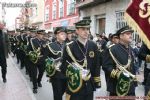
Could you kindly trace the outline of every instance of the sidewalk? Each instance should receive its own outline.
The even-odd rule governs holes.
[[[7,71],[7,83],[3,83],[1,76],[1,70],[0,73],[0,100],[36,100],[32,92],[30,87],[28,85],[25,79],[20,71],[17,67],[12,57],[10,55],[9,58],[7,60],[7,66],[8,64]]]

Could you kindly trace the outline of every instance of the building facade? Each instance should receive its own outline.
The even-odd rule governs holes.
[[[42,19],[42,17],[39,17],[41,18],[39,21],[38,19],[40,18],[38,17],[43,15],[36,16],[38,15],[37,14],[37,2],[33,2],[38,0],[26,0],[25,4],[29,5],[36,4],[36,5],[27,7],[23,7],[20,11],[20,13],[18,17],[16,17],[15,22],[15,26],[17,30],[17,28],[24,29],[28,27],[33,27],[33,26],[38,24],[38,25],[44,22],[40,20]],[[38,22],[41,22],[41,23],[40,23]]]
[[[32,7],[31,9],[32,11],[32,15],[30,16],[30,20],[32,24],[32,27],[35,27],[39,29],[44,29],[44,0],[34,0],[31,2],[37,5],[36,7]]]
[[[92,20],[91,27],[91,32],[94,36],[96,34],[100,34],[105,33],[107,36],[110,33],[114,33],[119,29],[124,26],[127,25],[126,21],[124,19],[124,14],[125,10],[128,6],[130,2],[130,0],[77,0],[77,2],[76,6],[79,10],[80,15],[80,19],[88,18]]]
[[[64,26],[72,28],[74,28],[74,23],[78,21],[79,19],[79,17],[78,10],[75,8],[76,0],[45,0],[44,16],[44,21],[45,29],[48,30],[53,30],[53,28],[60,26]]]
[[[6,23],[5,22],[5,17],[6,13],[5,9],[0,2],[0,29],[6,28],[5,27]]]

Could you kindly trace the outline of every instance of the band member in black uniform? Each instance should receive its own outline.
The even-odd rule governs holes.
[[[19,60],[21,64],[20,67],[20,69],[23,69],[24,65],[24,57],[25,55],[22,47],[23,41],[21,37],[21,32],[20,34],[16,36],[17,42],[17,47],[18,45],[17,52],[17,57]]]
[[[139,52],[139,58],[142,60],[146,61],[147,65],[147,66],[144,67],[144,81],[145,85],[144,83],[145,87],[145,95],[147,95],[149,90],[150,90],[150,51],[144,43],[143,44],[140,49]],[[150,93],[149,91],[149,95],[150,97]]]
[[[30,78],[30,82],[32,80],[31,76],[30,67],[30,60],[28,54],[28,53],[30,50],[29,49],[31,45],[29,45],[30,43],[31,38],[32,38],[36,37],[34,36],[36,31],[35,29],[31,29],[30,31],[24,32],[26,33],[22,35],[22,37],[24,48],[25,56],[24,61],[26,70],[26,74],[28,74]]]
[[[11,52],[13,53],[13,57],[15,55],[14,50],[15,52],[16,46],[16,44],[15,33],[10,31],[6,31],[9,33],[9,37],[11,48]]]
[[[56,37],[56,41],[48,44],[47,45],[45,52],[46,55],[49,59],[48,61],[48,58],[46,62],[47,64],[50,59],[54,59],[53,60],[54,62],[52,63],[55,63],[53,67],[49,68],[52,70],[47,70],[47,67],[46,69],[47,73],[50,78],[50,80],[52,84],[53,93],[54,97],[54,100],[62,100],[62,97],[65,91],[66,87],[66,79],[62,73],[60,71],[59,67],[61,63],[61,60],[63,48],[65,44],[66,36],[66,28],[64,27],[57,27],[54,33]]]
[[[70,42],[74,40],[73,37],[73,33],[74,35],[75,30],[67,29],[67,34],[66,43]]]
[[[67,85],[66,92],[67,94],[66,99],[75,100],[93,100],[93,91],[99,88],[100,88],[101,84],[100,83],[100,66],[98,52],[98,48],[96,44],[92,41],[88,40],[90,27],[91,20],[85,20],[82,20],[76,23],[75,24],[76,30],[77,36],[78,34],[77,40],[71,42],[66,44],[66,45],[63,52],[62,63],[61,70],[63,73],[67,78]]]
[[[41,87],[42,87],[41,83],[41,79],[43,75],[44,71],[44,66],[42,64],[44,62],[43,59],[43,55],[44,55],[43,51],[42,40],[41,41],[42,37],[41,34],[42,36],[43,32],[39,32],[38,30],[37,35],[37,37],[33,38],[30,39],[30,44],[29,42],[28,50],[29,54],[27,55],[29,55],[29,59],[30,59],[28,63],[29,67],[29,74],[30,74],[33,85],[33,93],[37,93],[38,86]],[[38,76],[37,74],[38,71]],[[40,65],[41,64],[41,67]]]
[[[26,39],[25,37],[27,36],[27,34],[22,32],[21,35],[20,50],[21,48],[21,69],[25,66],[26,69],[25,63],[26,53],[27,46]],[[26,70],[27,72],[27,69]]]
[[[36,65],[38,69],[38,73],[37,82],[39,87],[42,87],[41,81],[45,70],[45,62],[44,64],[45,59],[44,52],[45,52],[46,42],[44,39],[45,30],[38,30],[37,32],[40,45],[41,52],[41,56],[38,60],[36,64]]]
[[[119,39],[119,43],[115,45],[110,46],[105,52],[104,56],[103,57],[103,62],[102,67],[104,71],[107,76],[107,91],[110,92],[110,96],[127,96],[125,95],[131,96],[135,96],[135,92],[136,82],[134,81],[136,77],[135,75],[134,62],[133,54],[132,49],[129,44],[132,40],[132,36],[133,30],[132,30],[127,26],[126,26],[118,30],[116,34],[118,35]]]
[[[4,35],[2,30],[0,28],[0,62],[1,70],[3,81],[5,84],[7,81],[6,77],[7,69],[7,64],[5,55],[4,46],[4,40],[3,35]]]
[[[119,38],[118,38],[117,34],[112,34],[110,37],[110,43],[111,41],[110,45],[115,44],[117,44],[119,42]]]
[[[15,38],[15,46],[14,53],[16,56],[17,60],[17,64],[21,63],[20,62],[20,38],[19,40],[20,36],[19,32],[16,32],[15,35],[14,40]]]

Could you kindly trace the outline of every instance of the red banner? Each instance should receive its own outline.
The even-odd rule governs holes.
[[[138,33],[141,38],[148,47],[150,50],[150,0],[132,0],[132,2],[128,8],[127,9],[125,14],[125,18],[127,21],[130,27],[131,26],[135,31],[136,29]]]

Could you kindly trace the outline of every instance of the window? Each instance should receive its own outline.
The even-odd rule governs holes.
[[[62,18],[64,13],[63,10],[64,12],[63,8],[64,9],[63,5],[64,7],[64,0],[60,0],[59,5],[59,18]]]
[[[70,15],[75,13],[75,0],[68,0],[67,3],[67,15]]]
[[[116,14],[116,31],[123,27],[127,25],[127,23],[124,18],[124,11],[117,11]],[[135,42],[140,41],[139,35],[138,35],[136,31],[132,34],[132,37],[134,41]]]
[[[53,14],[52,19],[56,19],[56,0],[54,0],[53,3],[53,9],[52,7]]]
[[[116,14],[116,30],[118,30],[123,27],[127,25],[127,23],[124,19],[124,11],[117,11]]]
[[[48,4],[45,8],[45,21],[48,21],[49,19],[49,6]]]

